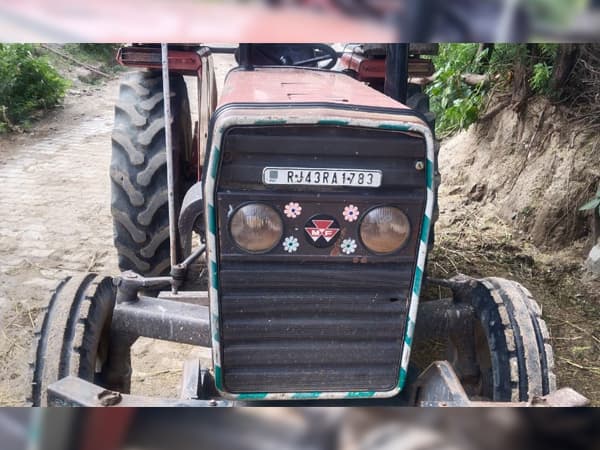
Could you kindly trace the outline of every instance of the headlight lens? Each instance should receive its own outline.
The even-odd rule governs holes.
[[[264,204],[247,204],[236,210],[233,214],[230,220],[230,232],[232,237],[238,246],[247,251],[253,253],[261,253],[269,251],[278,244],[282,237],[283,233],[283,223],[281,218],[274,208]]]
[[[388,254],[396,251],[402,247],[408,239],[410,234],[410,224],[406,214],[402,212],[399,208],[388,206],[383,206],[372,209],[366,213],[360,224],[360,237],[364,245],[370,250],[375,253],[384,254]]]

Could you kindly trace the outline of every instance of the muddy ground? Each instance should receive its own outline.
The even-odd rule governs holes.
[[[112,243],[108,170],[113,109],[119,80],[113,79],[93,85],[75,81],[62,108],[51,113],[29,132],[0,137],[0,289],[0,405],[24,405],[29,389],[27,383],[32,335],[38,312],[47,302],[56,283],[70,273],[89,271],[116,273],[116,258]],[[542,305],[553,337],[559,384],[574,387],[600,405],[600,328],[598,296],[592,285],[580,283],[581,249],[576,248],[559,252],[542,252],[487,210],[483,213],[477,202],[470,201],[468,187],[444,184],[440,193],[441,219],[437,228],[437,248],[432,259],[436,275],[451,276],[457,272],[484,276],[499,275],[517,279],[529,287]],[[193,357],[210,357],[197,349],[143,339],[134,346],[133,392],[147,394],[176,395],[183,360]],[[217,77],[220,81],[232,63],[230,56],[217,60]],[[443,145],[441,160],[443,165],[445,149]]]

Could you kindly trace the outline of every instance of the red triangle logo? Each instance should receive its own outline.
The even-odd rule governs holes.
[[[331,226],[334,222],[333,220],[315,219],[311,221],[316,227],[305,227],[305,230],[315,243],[319,238],[323,237],[326,242],[330,242],[338,233],[341,230],[338,228],[331,228]]]

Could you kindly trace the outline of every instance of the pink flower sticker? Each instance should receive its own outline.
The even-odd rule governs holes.
[[[346,221],[351,222],[358,220],[360,213],[357,207],[351,204],[351,205],[346,206],[343,211],[343,216]]]
[[[292,219],[297,217],[301,214],[302,208],[299,203],[295,202],[291,202],[286,205],[284,209],[284,213],[287,217]]]

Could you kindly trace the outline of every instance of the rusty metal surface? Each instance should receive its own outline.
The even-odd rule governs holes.
[[[54,383],[49,387],[48,391],[49,405],[54,406],[113,407],[173,407],[177,406],[186,407],[194,406],[201,407],[224,407],[233,406],[233,403],[225,400],[193,400],[171,399],[156,397],[146,397],[116,393],[90,383],[78,378],[69,376]],[[105,400],[110,398],[110,402]]]

